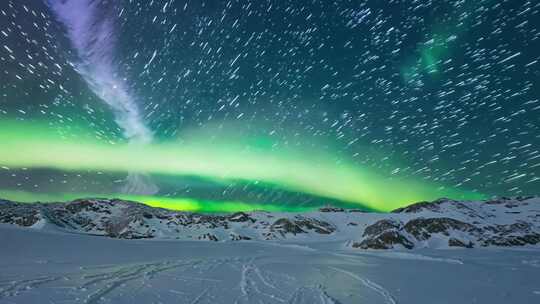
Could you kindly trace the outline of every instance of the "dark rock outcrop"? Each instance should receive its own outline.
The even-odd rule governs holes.
[[[346,209],[337,207],[331,206],[327,206],[319,208],[319,212],[327,213],[340,212],[345,212],[345,210]]]
[[[5,223],[19,225],[17,226],[29,227],[34,225],[42,218],[42,214],[40,208],[30,208],[30,205],[13,203],[8,201],[0,201],[0,223]]]
[[[199,240],[207,240],[217,242],[218,240],[218,238],[214,235],[209,233],[205,233],[207,234],[204,234],[198,237]]]
[[[277,232],[284,236],[285,234],[289,234],[289,233],[294,235],[302,233],[307,233],[300,226],[293,221],[290,220],[286,218],[281,218],[276,221],[271,225],[270,230],[273,232]]]
[[[249,222],[247,221],[255,222],[255,219],[252,218],[247,214],[243,212],[237,212],[228,217],[228,220],[232,222]]]
[[[534,231],[539,230],[529,223],[519,222],[507,225],[475,225],[451,218],[440,217],[438,218],[419,218],[411,219],[404,226],[401,222],[390,220],[381,220],[365,228],[361,241],[353,243],[353,247],[365,249],[388,249],[395,248],[396,244],[408,249],[416,248],[419,243],[431,240],[436,236],[439,238],[446,238],[449,247],[458,247],[471,248],[475,247],[473,240],[480,246],[484,247],[489,246],[501,246],[505,247],[516,246],[535,245],[540,243],[540,233]],[[455,234],[469,236],[466,241],[455,236]]]
[[[296,216],[294,219],[282,218],[278,219],[271,225],[270,229],[272,232],[276,232],[284,236],[287,234],[292,234],[294,235],[303,233],[307,233],[308,231],[312,231],[319,234],[325,234],[327,235],[333,233],[336,229],[333,225],[327,222],[319,220],[313,218],[309,218],[300,216]]]
[[[449,218],[418,218],[409,221],[404,227],[405,231],[420,241],[427,240],[434,234],[439,233],[449,237],[449,231],[452,230],[467,232],[473,231],[476,228],[472,225],[455,219]]]
[[[469,248],[473,248],[474,246],[472,242],[470,241],[465,241],[455,238],[450,238],[448,241],[448,246],[451,247],[458,247]]]
[[[232,241],[236,241],[251,240],[251,238],[247,236],[235,234],[230,234],[230,238]]]
[[[360,242],[354,242],[352,245],[353,248],[370,249],[391,249],[396,248],[396,245],[400,245],[407,249],[411,249],[414,248],[414,244],[409,240],[397,231],[393,230],[391,231],[385,231],[373,237],[366,238]]]

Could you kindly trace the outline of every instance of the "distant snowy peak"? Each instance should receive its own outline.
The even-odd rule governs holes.
[[[487,208],[486,206],[493,205],[505,205],[505,207],[510,208],[522,205],[527,205],[531,202],[540,202],[540,197],[532,196],[522,197],[508,198],[504,197],[497,199],[478,202],[464,201],[458,201],[446,198],[442,198],[431,202],[420,202],[392,211],[392,213],[418,213],[423,211],[427,211],[443,213],[453,210],[467,210],[472,211]]]
[[[540,244],[540,197],[517,197],[478,202],[463,202],[446,199],[440,199],[433,202],[422,202],[395,210],[393,214],[370,225],[364,230],[360,239],[352,243],[352,247],[366,249],[416,248],[475,247],[499,246],[504,247],[535,245]]]
[[[476,247],[499,246],[531,246],[540,244],[540,197],[518,197],[478,202],[471,202],[442,199],[432,202],[422,202],[398,209],[390,213],[367,213],[330,207],[322,208],[316,212],[297,213],[241,212],[230,214],[202,214],[172,211],[148,206],[134,202],[112,199],[80,199],[68,203],[28,204],[0,200],[0,223],[5,223],[45,230],[50,229],[73,233],[81,233],[128,239],[152,238],[218,241],[273,240],[313,242],[322,241],[342,241],[353,248],[366,249]]]
[[[281,239],[302,234],[316,234],[327,235],[333,233],[337,228],[327,222],[301,214],[257,212],[247,213],[241,212],[229,214],[201,214],[186,212],[177,212],[159,208],[155,208],[134,202],[112,199],[82,199],[66,203],[32,204],[18,203],[7,201],[0,201],[0,222],[35,228],[36,224],[42,228],[45,221],[48,227],[53,227],[66,231],[128,239],[151,238],[184,239],[195,239],[216,241],[229,240],[244,240],[259,239],[264,240]]]

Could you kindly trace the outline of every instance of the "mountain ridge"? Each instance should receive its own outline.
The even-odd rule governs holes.
[[[221,241],[286,241],[305,242],[338,241],[348,247],[360,250],[371,249],[390,249],[502,247],[540,246],[540,196],[525,197],[504,198],[482,201],[458,201],[444,198],[429,202],[420,202],[386,213],[364,212],[360,210],[339,208],[328,206],[312,212],[269,212],[265,211],[207,214],[175,211],[147,206],[137,202],[105,198],[80,199],[64,203],[21,203],[0,199],[0,222],[34,229],[57,230],[125,239],[167,239]]]

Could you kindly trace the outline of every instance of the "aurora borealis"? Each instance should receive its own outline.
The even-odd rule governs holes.
[[[46,167],[66,171],[88,170],[108,172],[125,172],[154,173],[184,176],[198,176],[224,183],[229,181],[261,182],[274,185],[287,190],[315,195],[345,202],[359,202],[362,206],[376,210],[389,210],[410,202],[428,198],[433,199],[444,196],[464,198],[482,197],[481,195],[448,189],[434,189],[434,185],[404,180],[392,180],[379,176],[366,168],[357,167],[349,163],[331,161],[330,157],[307,151],[268,151],[264,149],[247,149],[246,145],[239,146],[223,143],[211,144],[202,142],[198,143],[138,145],[123,144],[111,145],[64,139],[56,140],[46,132],[47,126],[24,126],[25,132],[30,131],[38,137],[17,135],[0,139],[10,147],[0,152],[0,157],[9,168],[33,168]],[[35,153],[36,149],[47,153]],[[5,125],[3,129],[11,129]],[[86,137],[79,134],[78,138]],[[387,187],[393,191],[386,191]]]
[[[54,201],[93,196],[126,198],[155,206],[188,211],[308,210],[327,204],[386,211],[419,201],[448,197],[460,199],[536,194],[540,188],[540,85],[540,33],[538,26],[540,5],[522,0],[495,4],[491,1],[392,2],[364,1],[189,1],[181,0],[51,1],[11,0],[0,3],[0,62],[3,70],[0,86],[0,197],[24,201]]]

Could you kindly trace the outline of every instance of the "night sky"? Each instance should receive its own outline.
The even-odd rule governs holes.
[[[515,0],[401,1],[252,0],[248,1],[122,0],[2,0],[0,10],[0,197],[22,201],[57,201],[85,197],[119,197],[174,209],[200,211],[277,210],[301,211],[327,204],[386,211],[414,202],[439,198],[469,199],[540,194],[540,2]]]

